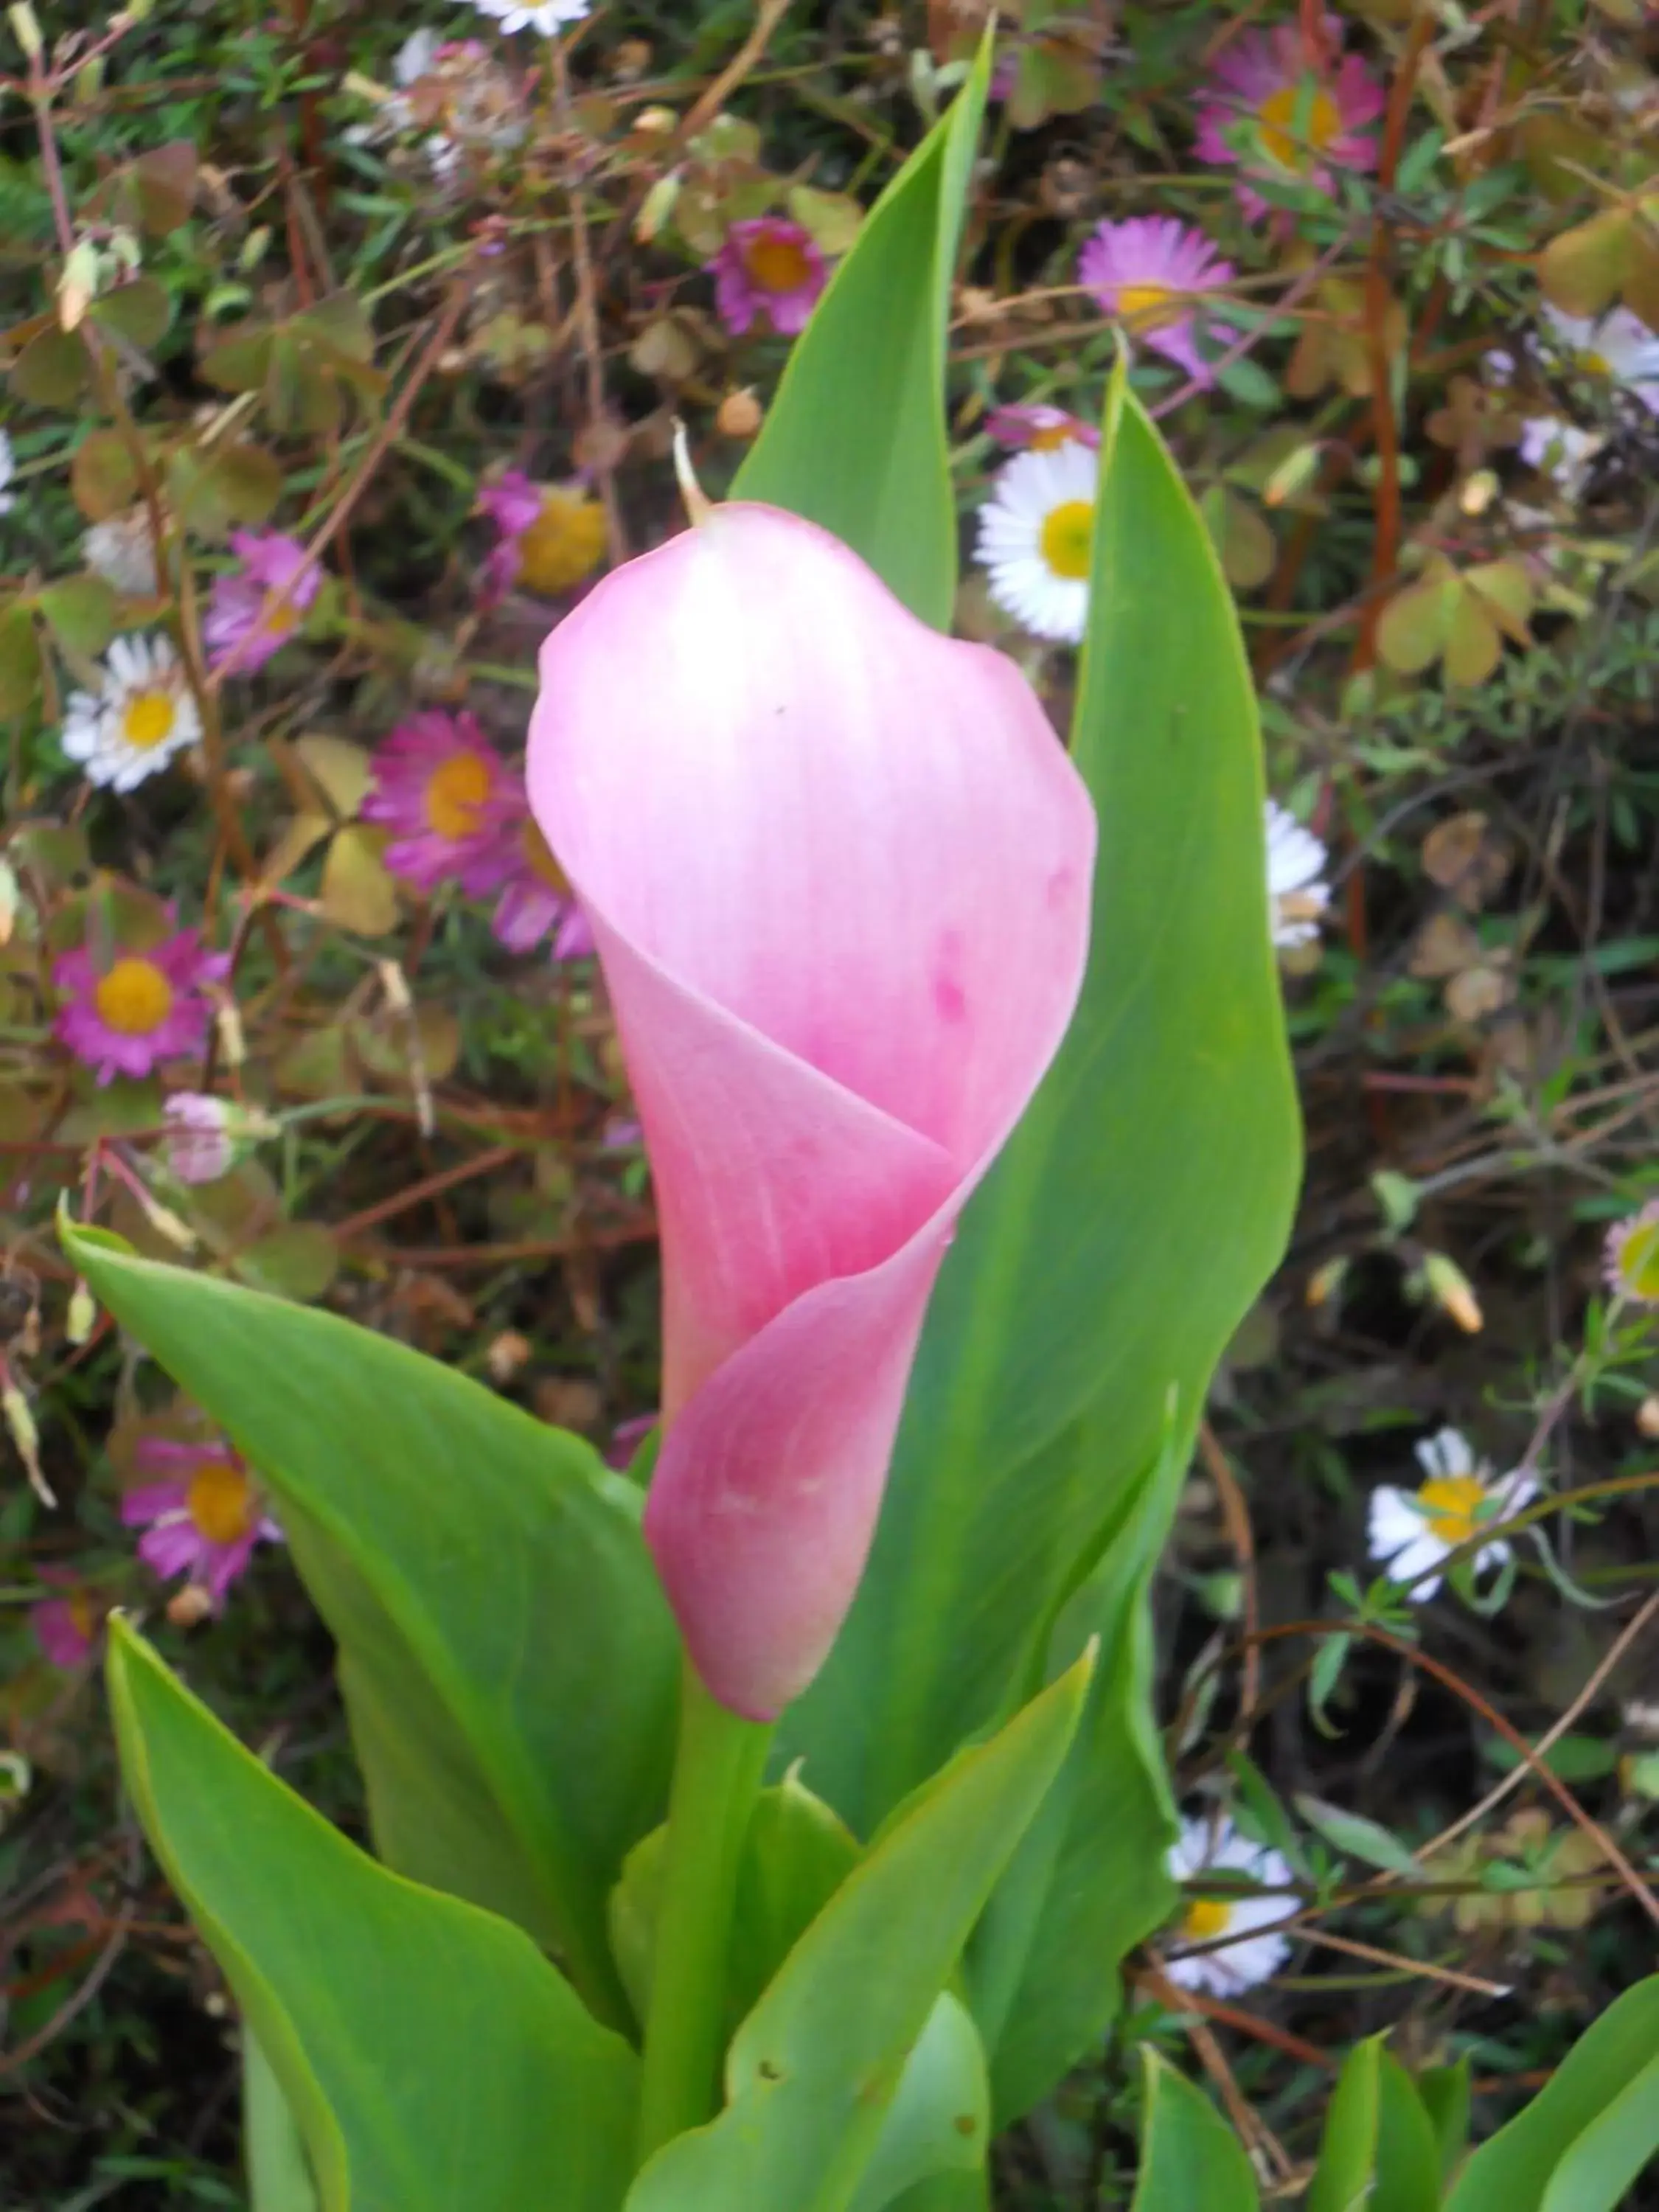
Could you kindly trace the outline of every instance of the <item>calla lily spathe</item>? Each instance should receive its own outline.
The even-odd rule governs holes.
[[[588,915],[612,999],[654,1175],[664,1254],[665,1431],[644,1529],[698,1673],[719,1700],[750,1718],[772,1718],[817,1672],[852,1600],[869,1549],[925,1306],[960,1209],[1012,1128],[1066,1030],[1085,963],[1096,828],[1088,794],[1019,672],[995,651],[946,639],[916,620],[848,549],[814,526],[770,507],[736,502],[604,580],[546,640],[527,762],[533,812]]]

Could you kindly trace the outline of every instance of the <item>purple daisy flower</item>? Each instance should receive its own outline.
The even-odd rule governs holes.
[[[507,876],[492,921],[493,934],[507,951],[521,953],[531,951],[552,932],[555,959],[589,957],[595,949],[590,927],[532,817],[526,807],[499,847]]]
[[[374,788],[360,810],[362,820],[387,827],[397,833],[383,855],[387,867],[428,893],[446,879],[456,879],[469,896],[481,896],[500,886],[512,863],[504,848],[502,833],[523,804],[515,779],[470,712],[452,715],[436,709],[417,714],[395,728],[376,750],[373,760]]]
[[[320,586],[320,573],[296,539],[276,532],[236,532],[230,541],[243,564],[240,569],[216,578],[204,629],[212,668],[248,674],[263,665],[295,631]]]
[[[1047,404],[1026,403],[1000,406],[986,416],[984,427],[990,438],[1008,450],[1051,451],[1073,441],[1097,449],[1101,438],[1098,428],[1060,408]]]
[[[54,1024],[55,1034],[78,1058],[95,1069],[100,1087],[118,1075],[143,1079],[167,1058],[200,1053],[205,1042],[211,1010],[204,987],[228,975],[229,958],[204,950],[198,930],[185,929],[143,951],[118,951],[106,965],[95,965],[90,951],[76,948],[58,957],[52,969],[53,984],[60,1001]]]
[[[763,314],[779,336],[794,336],[804,327],[828,280],[824,258],[811,234],[799,224],[784,217],[763,216],[732,223],[717,255],[704,266],[715,279],[716,307],[721,319],[734,336],[743,336]]]
[[[1082,247],[1077,276],[1105,313],[1120,321],[1129,336],[1183,368],[1190,377],[1208,383],[1212,374],[1195,343],[1194,301],[1224,287],[1235,276],[1234,265],[1219,257],[1204,233],[1169,216],[1102,222]],[[1233,333],[1213,325],[1213,335],[1224,344]]]
[[[230,1588],[246,1569],[257,1542],[283,1540],[280,1527],[264,1510],[253,1479],[240,1455],[223,1441],[192,1443],[149,1436],[140,1441],[134,1457],[141,1470],[163,1477],[128,1492],[121,1504],[123,1523],[146,1529],[137,1547],[139,1554],[163,1581],[182,1574],[205,1595],[214,1613],[221,1612]]]
[[[1357,55],[1342,55],[1332,63],[1311,53],[1297,24],[1244,33],[1218,59],[1209,85],[1209,99],[1198,108],[1195,149],[1200,159],[1212,165],[1240,167],[1243,179],[1254,176],[1301,182],[1322,193],[1332,190],[1334,168],[1371,169],[1377,149],[1368,131],[1385,106],[1382,88]],[[1245,181],[1239,182],[1237,196],[1244,211],[1254,218],[1267,212],[1267,203]],[[1342,30],[1334,16],[1324,18],[1330,53],[1334,57]]]

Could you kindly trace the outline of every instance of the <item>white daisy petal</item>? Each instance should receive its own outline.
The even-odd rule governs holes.
[[[106,654],[100,691],[96,696],[78,690],[68,700],[60,740],[66,756],[81,764],[89,782],[125,793],[163,767],[183,748],[199,741],[200,716],[171,641],[159,634],[150,637],[119,637],[113,641]]]
[[[1237,1995],[1270,1978],[1283,1963],[1291,1947],[1285,1934],[1267,1931],[1285,1917],[1290,1899],[1279,1895],[1252,1895],[1231,1889],[1227,1895],[1193,1898],[1174,1933],[1177,1942],[1214,1946],[1169,1961],[1169,1978],[1181,1986],[1225,1996]],[[1170,1875],[1188,1883],[1201,1884],[1205,1875],[1218,1872],[1247,1875],[1269,1891],[1288,1889],[1291,1873],[1281,1855],[1243,1836],[1231,1824],[1188,1820],[1168,1855]]]
[[[1468,1476],[1476,1472],[1476,1458],[1467,1437],[1455,1429],[1447,1425],[1430,1437],[1418,1443],[1414,1453],[1426,1477],[1443,1479]]]
[[[1330,890],[1322,876],[1329,858],[1326,846],[1271,798],[1266,803],[1267,864],[1271,927],[1274,946],[1284,948],[1303,945],[1316,939],[1321,918],[1329,905]]]
[[[94,525],[83,532],[81,543],[82,558],[88,568],[122,592],[131,595],[149,595],[156,590],[156,575],[148,517],[141,508]]]
[[[994,479],[991,498],[980,511],[977,557],[987,571],[992,599],[1033,635],[1073,644],[1081,641],[1087,619],[1089,546],[1097,479],[1097,459],[1091,448],[1070,440],[1050,450],[1026,450],[1007,463]]]
[[[16,495],[8,489],[15,472],[15,462],[13,447],[9,434],[0,429],[0,515],[9,512],[15,503]]]

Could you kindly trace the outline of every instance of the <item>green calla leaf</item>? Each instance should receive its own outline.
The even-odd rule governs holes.
[[[627,2174],[637,2092],[637,2062],[624,2041],[599,2025],[523,1931],[477,1908],[393,1875],[344,1838],[229,1735],[118,1617],[112,1624],[107,1674],[125,1779],[153,1848],[236,1994],[303,2138],[323,2212],[614,2212]]]
[[[994,1880],[1060,1768],[1078,1721],[1091,1662],[1087,1656],[987,1742],[958,1756],[901,1812],[806,1930],[732,2041],[726,2065],[726,2107],[712,2123],[670,2142],[647,2163],[626,2199],[625,2212],[732,2212],[733,2207],[789,2207],[789,2212],[847,2212],[870,2169],[904,2073]],[[973,2112],[963,2111],[955,2133],[962,2158],[982,2162],[986,2141]]]
[[[949,626],[955,593],[957,519],[948,456],[944,395],[946,323],[964,195],[988,88],[991,53],[988,38],[973,73],[949,111],[877,201],[795,346],[759,437],[736,477],[733,495],[778,505],[823,525],[857,551],[915,613],[940,628]]]
[[[595,2012],[618,2025],[629,2017],[606,1941],[605,1902],[627,1850],[665,1814],[678,1689],[678,1644],[639,1530],[640,1494],[578,1438],[543,1425],[481,1386],[392,1341],[319,1310],[136,1258],[101,1232],[64,1229],[64,1243],[95,1296],[224,1430],[270,1487],[301,1573],[339,1645],[340,1679],[366,1779],[377,1847],[392,1867],[514,1918],[556,1954]]]
[[[1249,2160],[1234,2134],[1205,2094],[1149,2048],[1142,2048],[1146,2072],[1141,2164],[1131,2212],[1257,2212],[1259,2197]]]
[[[1371,2197],[1376,2172],[1381,2091],[1380,2081],[1381,2043],[1376,2037],[1358,2044],[1345,2060],[1328,2108],[1319,2159],[1306,2198],[1307,2212],[1363,2212]]]

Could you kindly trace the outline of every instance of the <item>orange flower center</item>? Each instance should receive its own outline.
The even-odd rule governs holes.
[[[556,594],[583,580],[597,566],[605,547],[605,514],[596,503],[580,494],[551,486],[543,491],[540,512],[518,539],[518,584],[544,595]]]
[[[1040,551],[1045,564],[1054,576],[1073,580],[1086,579],[1090,569],[1093,516],[1091,501],[1074,499],[1058,505],[1044,517],[1040,535]]]
[[[1650,1302],[1659,1298],[1659,1222],[1646,1222],[1634,1228],[1620,1243],[1617,1257],[1617,1272],[1626,1289],[1633,1295]]]
[[[1417,1498],[1430,1531],[1440,1541],[1453,1547],[1470,1540],[1478,1531],[1481,1508],[1486,1500],[1486,1486],[1476,1475],[1433,1478],[1421,1485]]]
[[[1180,311],[1170,287],[1154,283],[1123,286],[1118,295],[1117,312],[1119,319],[1132,329],[1148,329],[1167,322]]]
[[[778,295],[796,291],[811,281],[812,269],[803,245],[794,240],[769,234],[748,240],[741,250],[745,271],[753,283],[761,289]]]
[[[129,955],[116,961],[97,983],[93,995],[98,1016],[106,1027],[124,1036],[143,1036],[159,1029],[172,1010],[174,994],[172,984],[161,969],[147,958]]]
[[[1032,431],[1028,444],[1031,450],[1046,452],[1058,450],[1074,439],[1077,434],[1073,427],[1066,422],[1039,428]]]
[[[464,751],[453,755],[435,769],[426,784],[423,808],[429,830],[444,840],[455,841],[475,834],[480,827],[480,813],[489,797],[492,779],[489,763],[477,753]]]
[[[168,690],[155,688],[136,692],[129,699],[123,714],[122,732],[125,743],[138,751],[149,750],[167,738],[172,732],[177,718],[175,699]]]
[[[1231,1922],[1233,1908],[1230,1900],[1200,1897],[1188,1903],[1181,1924],[1181,1933],[1183,1938],[1193,1942],[1210,1942],[1224,1933]]]
[[[1323,88],[1315,88],[1310,98],[1302,86],[1284,86],[1266,95],[1257,111],[1260,136],[1264,150],[1283,167],[1301,171],[1309,167],[1311,155],[1322,151],[1341,131],[1341,114],[1334,98]]]
[[[1611,376],[1613,373],[1611,365],[1605,356],[1592,349],[1579,350],[1574,357],[1575,365],[1583,374],[1604,378]]]
[[[258,628],[267,635],[285,639],[294,632],[300,622],[300,614],[291,599],[283,599],[276,588],[266,592],[261,608]]]
[[[185,1507],[196,1528],[208,1542],[219,1546],[230,1546],[246,1536],[253,1524],[257,1510],[252,1486],[242,1468],[229,1461],[210,1461],[201,1465],[191,1480]]]

